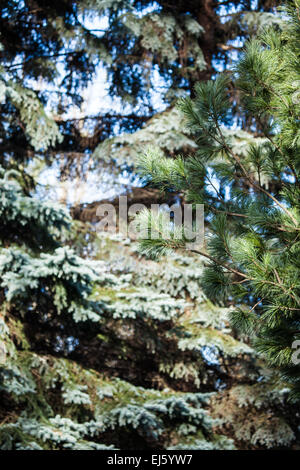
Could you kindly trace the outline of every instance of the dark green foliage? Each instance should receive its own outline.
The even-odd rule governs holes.
[[[196,81],[210,77],[221,63],[226,69],[230,59],[231,49],[227,50],[227,43],[237,38],[245,38],[254,34],[258,24],[273,23],[274,17],[269,13],[277,1],[263,0],[254,5],[249,1],[232,1],[222,10],[216,1],[175,2],[171,7],[168,1],[162,0],[158,2],[129,0],[122,2],[96,0],[72,1],[7,1],[1,2],[0,15],[1,34],[0,38],[1,48],[0,88],[4,85],[16,91],[20,87],[27,90],[27,102],[32,101],[36,110],[38,106],[37,96],[56,116],[51,130],[47,127],[50,147],[41,143],[42,126],[37,124],[31,115],[30,124],[36,128],[36,136],[29,138],[28,128],[16,99],[1,100],[2,124],[0,128],[2,165],[6,167],[30,161],[34,157],[33,146],[45,157],[44,162],[51,163],[58,156],[61,160],[61,178],[76,176],[85,179],[87,164],[89,169],[99,167],[99,159],[111,167],[117,163],[123,168],[132,168],[133,159],[112,158],[111,153],[106,160],[101,148],[93,155],[93,166],[90,160],[94,149],[101,143],[121,132],[133,133],[140,128],[157,112],[153,92],[159,76],[160,88],[160,98],[165,106],[172,105],[178,97],[189,94]],[[119,98],[122,105],[119,112],[100,110],[93,116],[80,112],[84,100],[82,91],[91,83],[100,64],[107,71],[109,94],[113,99]],[[178,142],[175,147],[180,148],[187,143],[173,128],[172,139]],[[162,146],[169,146],[170,139],[162,139]],[[219,17],[227,12],[225,23]],[[33,105],[26,108],[33,115]],[[55,138],[59,126],[60,140]]]
[[[283,374],[283,378],[293,386],[293,395],[298,396],[300,388],[300,367],[293,363],[294,341],[299,340],[300,309],[299,258],[299,192],[300,170],[299,149],[300,139],[299,114],[300,110],[299,89],[299,55],[300,51],[299,4],[298,0],[289,4],[285,11],[286,19],[281,29],[273,28],[265,31],[259,38],[249,42],[235,72],[236,86],[240,93],[243,110],[251,116],[253,129],[259,136],[242,148],[235,147],[227,127],[230,122],[230,103],[228,91],[228,78],[221,75],[214,81],[200,84],[195,87],[195,100],[185,99],[179,105],[187,118],[187,125],[197,136],[198,149],[195,157],[174,160],[168,165],[161,165],[161,157],[153,152],[141,160],[144,174],[157,185],[161,181],[166,188],[175,185],[177,190],[184,190],[188,201],[205,204],[210,233],[207,244],[207,250],[199,253],[210,260],[203,279],[203,284],[208,295],[226,304],[234,299],[237,309],[232,315],[233,324],[247,334],[251,333],[258,349],[272,365],[279,367]],[[162,249],[153,239],[141,243],[154,254]],[[165,248],[173,248],[172,240],[164,243]]]
[[[191,130],[181,129],[181,114],[172,107],[139,129],[154,112],[151,92],[158,74],[164,85],[161,96],[164,105],[172,104],[175,98],[188,94],[197,80],[211,77],[219,64],[228,69],[230,41],[239,38],[242,42],[260,30],[263,23],[280,26],[282,20],[262,11],[269,11],[275,2],[226,1],[225,11],[214,1],[171,2],[91,0],[80,1],[16,1],[1,3],[1,70],[0,85],[1,105],[0,150],[2,158],[0,173],[0,336],[0,449],[149,449],[164,448],[179,449],[286,448],[299,442],[298,425],[294,410],[286,404],[287,390],[277,386],[274,375],[267,371],[246,339],[231,329],[228,318],[232,310],[211,303],[200,287],[203,265],[195,253],[165,258],[162,265],[139,255],[135,242],[105,233],[98,233],[87,225],[74,224],[66,210],[34,194],[36,174],[51,161],[60,166],[60,178],[84,178],[86,169],[93,171],[101,160],[130,169],[141,148],[155,140],[160,149],[175,156],[179,151],[196,148],[192,134],[196,134],[199,152],[190,159],[169,159],[151,152],[143,163],[145,171],[160,188],[172,190],[169,194],[185,189],[191,202],[209,201],[209,207],[216,207],[218,217],[209,216],[212,229],[220,236],[210,238],[211,259],[218,257],[218,265],[206,273],[206,291],[221,304],[236,296],[239,302],[252,303],[250,284],[239,284],[240,274],[228,275],[223,263],[247,271],[246,261],[229,259],[230,250],[237,238],[245,237],[252,242],[258,262],[276,235],[281,214],[274,209],[272,200],[261,214],[261,199],[249,206],[249,193],[234,179],[237,163],[230,160],[226,144],[243,159],[276,188],[282,173],[280,163],[267,166],[265,156],[277,155],[273,145],[248,133],[224,128],[237,110],[236,102],[230,113],[226,93],[227,79],[221,78],[207,85],[197,85],[196,112],[191,101],[183,103],[193,115]],[[83,92],[100,63],[108,72],[111,95],[130,105],[119,114],[102,112],[90,118],[71,106],[83,104]],[[249,235],[247,226],[224,217],[224,204],[232,211],[239,206],[260,228]],[[214,181],[206,170],[208,162],[224,184],[230,184],[235,200],[224,203],[224,190],[213,190]],[[100,32],[89,28],[88,17],[109,23]],[[253,312],[247,312],[246,332],[257,330]],[[281,196],[292,206],[295,194],[291,184]],[[185,240],[172,236],[172,248],[183,247]],[[170,245],[161,238],[160,253],[170,253]],[[163,216],[153,219],[158,233],[163,227]],[[157,254],[150,241],[145,251],[147,255]],[[271,336],[260,347],[277,345]],[[123,130],[129,133],[105,141]],[[228,13],[225,23],[218,15]],[[275,222],[272,230],[265,220]],[[224,419],[222,411],[232,409]],[[76,110],[75,117],[64,114]],[[215,123],[222,127],[223,138]],[[99,145],[91,160],[92,150]]]

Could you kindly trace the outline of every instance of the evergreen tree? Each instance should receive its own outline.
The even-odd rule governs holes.
[[[207,250],[199,253],[207,259],[208,263],[203,280],[203,284],[208,295],[225,304],[235,299],[236,309],[231,315],[233,325],[254,337],[254,343],[270,363],[281,370],[283,379],[293,388],[293,395],[298,396],[300,384],[299,366],[293,355],[299,336],[299,173],[299,44],[299,1],[295,1],[287,5],[285,25],[280,29],[268,29],[259,38],[247,43],[244,54],[236,68],[236,84],[242,96],[242,105],[253,121],[264,133],[256,143],[249,142],[242,151],[234,148],[228,126],[232,124],[231,107],[228,97],[228,77],[220,75],[213,81],[198,84],[195,89],[196,97],[194,101],[189,99],[182,101],[180,107],[187,118],[187,125],[197,133],[197,151],[195,156],[186,159],[178,158],[170,162],[155,151],[149,152],[141,161],[142,171],[154,183],[185,192],[187,200],[193,203],[204,203],[210,229]],[[179,239],[162,240],[144,240],[141,245],[145,252],[154,255],[169,248],[184,246],[185,241],[182,235]],[[159,223],[151,213],[143,212],[139,218],[142,225]]]
[[[163,265],[140,256],[134,242],[105,233],[96,234],[93,226],[73,222],[65,208],[36,197],[30,163],[37,159],[42,163],[67,156],[63,172],[76,162],[74,151],[88,156],[99,141],[121,129],[136,130],[154,112],[149,104],[148,57],[152,54],[151,70],[158,69],[165,81],[169,81],[165,102],[169,104],[196,81],[215,73],[212,57],[226,62],[228,42],[243,33],[250,35],[258,17],[273,24],[281,21],[270,15],[256,15],[272,7],[272,2],[225,2],[224,8],[237,8],[225,27],[219,18],[219,6],[212,2],[177,2],[174,12],[167,2],[100,2],[95,0],[82,2],[5,2],[1,11],[2,51],[1,89],[2,105],[0,195],[0,299],[0,448],[5,449],[53,449],[161,448],[192,449],[271,448],[298,446],[299,432],[295,408],[287,405],[287,388],[274,385],[275,375],[266,370],[264,362],[258,359],[245,338],[232,331],[228,319],[231,309],[213,305],[199,286],[204,267],[195,254],[178,255],[165,260]],[[100,127],[88,134],[76,123],[66,120],[64,115],[71,103],[80,103],[80,93],[89,80],[100,58],[108,69],[111,79],[111,93],[135,105],[133,114],[96,116]],[[162,116],[170,130],[166,135],[154,117],[147,128],[138,131],[142,141],[151,142],[153,126],[161,137],[160,147],[176,154],[180,148],[196,148],[190,134],[176,133],[181,117],[175,109]],[[109,19],[109,27],[100,35],[85,26],[83,15],[96,14]],[[253,139],[252,135],[229,131],[227,137],[240,153]],[[134,155],[140,152],[139,146],[126,135],[124,141]],[[169,114],[174,115],[175,124],[167,122]],[[50,107],[56,114],[55,119],[46,112]],[[253,9],[253,17],[246,14],[244,8]],[[39,78],[48,86],[36,87]],[[122,163],[131,164],[125,153]],[[207,63],[207,70],[203,68],[203,56]]]
[[[186,139],[176,133],[178,117],[171,109],[177,98],[191,91],[195,82],[211,76],[220,67],[229,67],[232,54],[238,52],[244,39],[252,35],[265,23],[274,22],[274,16],[270,12],[277,1],[265,0],[254,3],[248,0],[219,3],[212,0],[205,1],[177,2],[171,6],[168,1],[136,0],[117,1],[85,0],[80,2],[72,1],[30,1],[18,2],[9,0],[1,3],[0,13],[1,35],[1,86],[25,87],[33,90],[37,96],[52,112],[61,134],[61,139],[47,148],[39,148],[39,155],[44,157],[38,168],[54,160],[60,162],[60,176],[62,183],[67,178],[85,180],[88,171],[101,169],[105,163],[113,170],[117,164],[122,168],[132,168],[135,161],[125,142],[123,153],[126,158],[118,158],[118,153],[108,155],[99,144],[121,132],[133,133],[138,130],[151,118],[157,114],[157,98],[161,103],[160,108],[170,107],[171,112],[156,125],[156,129],[164,129],[164,133],[159,131],[162,148],[167,149],[171,139],[176,141],[175,151],[186,145]],[[0,148],[5,166],[31,161],[35,154],[16,101],[7,99],[1,106],[2,124],[0,131],[1,141]],[[105,70],[111,98],[120,102],[119,112],[102,110],[92,116],[84,111],[83,91],[91,82],[100,64]],[[159,82],[159,96],[153,97],[153,89],[158,87]],[[138,134],[135,140],[138,144],[143,136]]]
[[[142,331],[149,331],[155,322],[165,324],[184,308],[185,303],[170,296],[150,293],[140,288],[134,292],[128,289],[128,276],[110,273],[102,261],[83,260],[70,247],[61,245],[70,228],[71,219],[63,207],[31,198],[22,187],[22,175],[15,171],[1,169],[0,189],[1,193],[1,221],[0,270],[1,285],[0,402],[0,449],[11,449],[94,449],[98,450],[118,447],[133,448],[138,444],[140,448],[165,447],[186,439],[193,440],[198,448],[216,449],[233,448],[233,442],[225,436],[215,433],[213,427],[215,420],[208,415],[209,393],[181,393],[167,388],[161,391],[141,388],[121,380],[107,378],[104,373],[108,357],[103,361],[101,344],[109,342],[111,361],[125,355],[123,338],[131,337],[135,322],[145,322]],[[150,356],[161,339],[149,334],[144,339]],[[88,359],[84,358],[85,342],[89,343]],[[188,367],[180,373],[192,374]],[[93,371],[79,364],[94,366]],[[195,368],[194,380],[200,379]],[[110,300],[106,299],[109,292],[114,294]],[[70,360],[71,356],[77,359],[77,363]],[[98,354],[94,354],[94,348],[99,349]],[[113,337],[104,336],[105,331]],[[125,320],[118,326],[119,319]]]
[[[166,335],[173,318],[185,309],[185,302],[165,294],[149,292],[144,288],[128,289],[128,274],[111,273],[103,261],[82,260],[68,245],[73,242],[70,238],[71,219],[65,209],[52,203],[41,201],[29,195],[25,172],[1,168],[1,243],[0,247],[1,309],[1,356],[0,379],[1,406],[0,449],[102,449],[116,447],[130,448],[138,443],[141,448],[176,445],[187,440],[200,448],[233,448],[233,441],[213,431],[214,420],[208,415],[207,407],[210,395],[193,389],[193,393],[177,392],[173,389],[157,390],[145,389],[117,379],[109,379],[104,373],[114,370],[114,376],[126,375],[117,369],[118,362],[128,363],[126,376],[132,365],[138,366],[134,373],[134,382],[142,381],[142,370],[145,366],[145,349],[143,349],[143,361],[136,351],[146,347],[148,361],[161,341],[163,354],[172,341]],[[16,100],[34,150],[48,147],[60,136],[57,128],[33,93],[28,94],[28,90],[7,85],[5,92],[8,100]],[[197,383],[200,373],[193,364],[186,366],[183,361],[178,375],[174,375],[172,363],[167,370],[174,381],[184,378]],[[161,357],[157,355],[155,368],[150,362],[150,373],[158,371]],[[156,337],[158,324],[163,324],[164,338]],[[133,344],[138,334],[143,339],[142,343]],[[149,386],[151,379],[143,376],[143,383]]]

